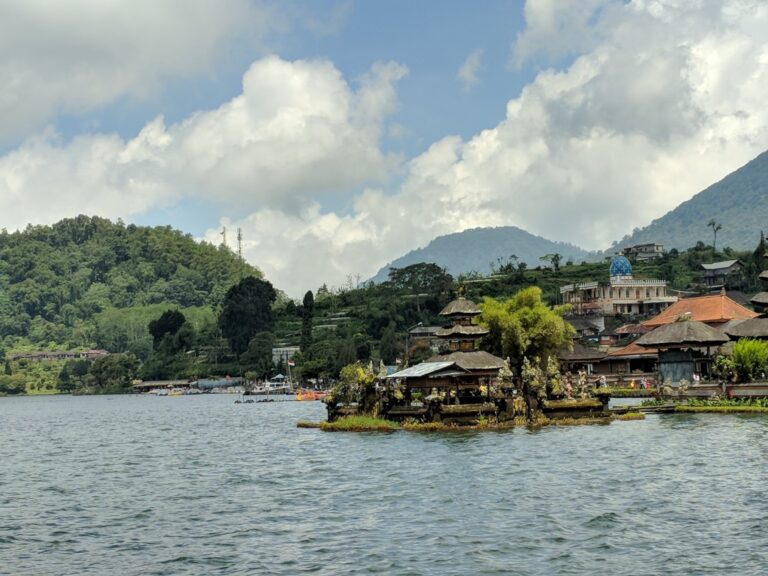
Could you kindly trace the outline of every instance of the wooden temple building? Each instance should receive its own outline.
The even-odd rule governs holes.
[[[496,412],[496,406],[490,402],[490,390],[505,363],[502,359],[477,348],[479,340],[488,333],[487,329],[472,322],[481,312],[474,302],[463,297],[459,297],[451,302],[440,312],[441,316],[450,320],[450,325],[436,331],[435,335],[443,342],[444,352],[430,358],[425,362],[405,369],[388,376],[388,380],[404,382],[406,406],[394,407],[388,413],[389,418],[424,417],[429,408],[423,403],[416,407],[409,405],[414,392],[420,392],[422,396],[440,400],[443,420],[450,414],[452,420],[459,420],[465,415],[476,416],[480,414]],[[435,416],[431,415],[428,419],[433,420]]]

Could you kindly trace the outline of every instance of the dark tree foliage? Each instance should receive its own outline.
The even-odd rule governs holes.
[[[113,354],[100,358],[94,361],[90,371],[95,386],[103,391],[115,391],[129,388],[132,380],[136,377],[139,366],[139,362],[137,358],[131,354]]]
[[[300,349],[305,352],[309,350],[312,344],[312,331],[314,311],[314,297],[311,290],[305,293],[302,304],[302,323],[301,334]]]
[[[157,319],[150,322],[148,326],[149,331],[153,338],[153,346],[156,350],[165,335],[174,336],[186,321],[184,314],[177,310],[167,310]]]
[[[91,362],[87,360],[69,360],[63,366],[58,376],[57,383],[57,387],[60,391],[65,393],[72,392],[87,385],[87,378],[90,373]]]
[[[240,356],[240,360],[243,370],[247,370],[255,372],[258,378],[268,378],[273,370],[272,351],[275,342],[274,335],[270,332],[259,332],[250,340],[247,350]]]
[[[397,357],[398,349],[395,332],[395,325],[392,321],[384,331],[381,337],[379,350],[381,359],[387,364],[393,364]]]
[[[226,293],[221,313],[219,317],[219,326],[224,337],[228,339],[232,352],[239,356],[247,350],[250,340],[259,332],[271,332],[273,327],[272,305],[278,295],[270,282],[253,277],[247,277],[234,286]]]

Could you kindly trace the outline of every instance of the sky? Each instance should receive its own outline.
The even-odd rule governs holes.
[[[292,298],[325,284],[332,288],[373,276],[380,267],[437,236],[476,227],[513,225],[547,238],[598,250],[647,224],[768,149],[768,3],[764,0],[419,0],[163,0],[67,0],[3,0],[0,9],[0,227],[15,230],[85,213],[146,225],[169,225],[218,245],[224,226],[232,249],[241,228],[244,257]]]

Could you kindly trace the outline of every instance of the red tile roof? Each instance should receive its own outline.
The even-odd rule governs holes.
[[[656,316],[642,323],[642,325],[653,328],[675,322],[680,316],[689,315],[691,320],[714,324],[724,323],[734,319],[750,319],[758,316],[758,314],[742,306],[724,294],[715,294],[691,298],[682,299],[673,304]]]

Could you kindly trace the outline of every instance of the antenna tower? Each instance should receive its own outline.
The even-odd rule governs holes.
[[[227,231],[226,226],[224,226],[220,234],[222,237],[222,244],[223,246],[227,246],[227,240],[226,235]]]

